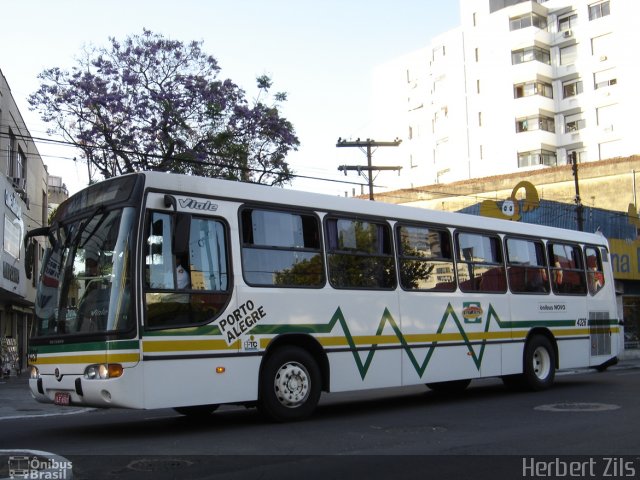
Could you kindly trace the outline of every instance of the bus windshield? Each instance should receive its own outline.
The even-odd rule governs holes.
[[[52,227],[49,236],[52,244],[45,254],[36,302],[36,337],[50,336],[79,335],[129,330],[134,326],[134,318],[130,311],[131,305],[130,299],[132,263],[131,249],[133,244],[135,209],[131,207],[108,209],[98,205],[93,211],[87,211],[85,216],[66,223],[60,218]]]

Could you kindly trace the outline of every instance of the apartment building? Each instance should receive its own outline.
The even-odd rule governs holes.
[[[421,186],[516,172],[523,172],[571,163],[574,158],[579,162],[590,162],[637,154],[640,150],[640,137],[634,133],[632,118],[640,105],[640,97],[633,92],[638,66],[632,51],[634,31],[632,24],[640,10],[640,2],[632,0],[460,0],[461,26],[433,39],[429,45],[379,67],[374,75],[375,135],[398,136],[403,139],[401,148],[391,153],[395,163],[402,161],[403,170],[398,177],[387,175],[382,182],[390,189]],[[383,153],[378,154],[377,163],[384,163]]]
[[[23,243],[24,235],[27,231],[47,224],[48,212],[47,208],[48,176],[46,168],[12,96],[7,80],[0,70],[0,190],[4,201],[0,203],[0,238],[2,245],[0,256],[2,271],[0,278],[0,352],[1,370],[0,377],[17,373],[18,368],[26,368],[27,341],[32,322],[37,272],[43,250],[42,244],[34,243],[29,246],[29,263]],[[30,266],[27,272],[26,263]]]

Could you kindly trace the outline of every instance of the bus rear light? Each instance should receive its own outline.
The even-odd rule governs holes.
[[[89,380],[96,379],[104,379],[117,378],[123,375],[123,369],[122,365],[118,364],[97,364],[95,365],[91,365],[86,368],[84,373],[84,377]]]

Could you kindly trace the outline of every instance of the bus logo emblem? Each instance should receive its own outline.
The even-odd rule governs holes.
[[[480,302],[464,302],[463,305],[462,315],[464,319],[465,323],[480,323],[482,319],[483,311]]]

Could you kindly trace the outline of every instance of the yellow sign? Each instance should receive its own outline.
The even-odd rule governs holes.
[[[640,240],[631,241],[618,239],[609,239],[610,248],[611,250],[610,259],[615,279],[620,280],[640,280]]]
[[[486,200],[481,203],[480,208],[480,215],[507,220],[519,221],[521,217],[519,203],[517,199],[517,194],[519,190],[524,189],[525,195],[522,210],[525,212],[535,210],[539,205],[539,195],[534,185],[527,181],[520,181],[514,188],[509,198],[501,202]]]

